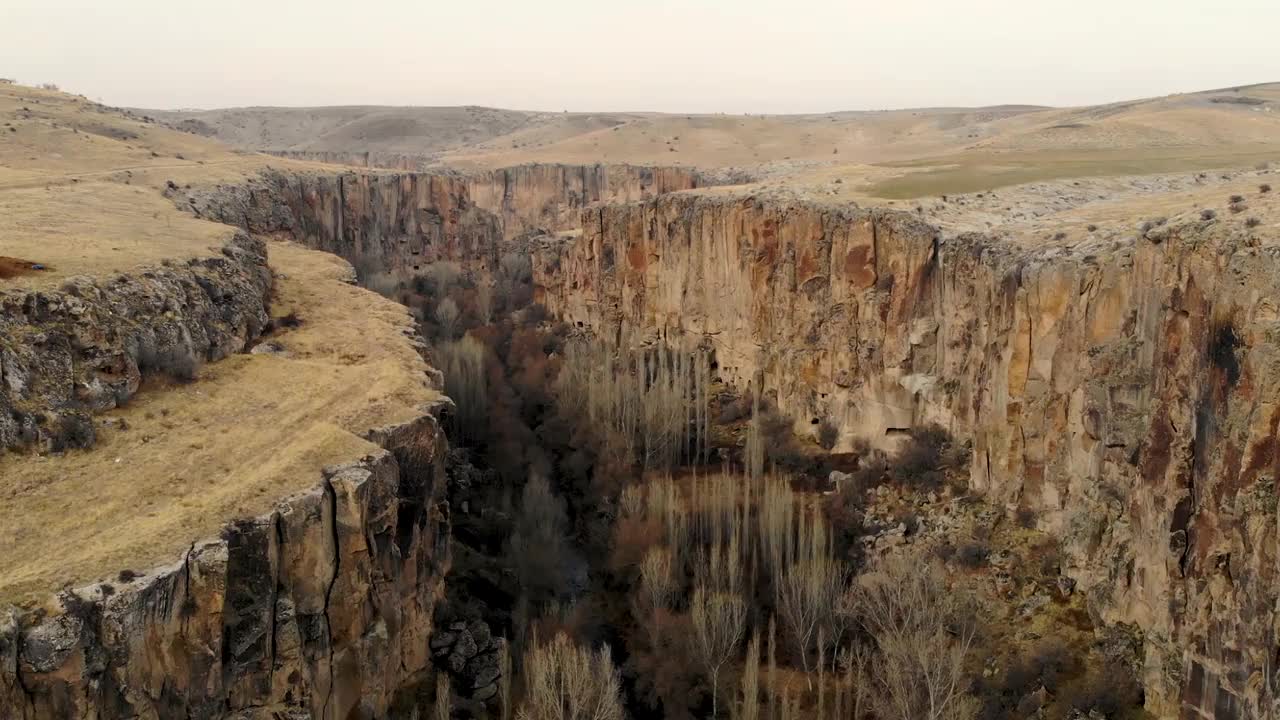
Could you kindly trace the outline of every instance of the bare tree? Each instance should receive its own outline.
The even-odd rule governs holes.
[[[732,657],[743,635],[746,616],[746,607],[741,597],[734,593],[710,591],[699,586],[695,591],[690,606],[694,632],[694,648],[712,680],[713,718],[716,713],[718,702],[718,677],[722,668]]]
[[[442,671],[437,671],[437,675],[435,693],[436,694],[434,706],[434,720],[450,720],[451,710],[451,689],[449,680],[447,674]]]
[[[482,324],[487,324],[492,321],[493,311],[493,287],[489,283],[481,281],[476,288],[476,310]]]
[[[774,720],[777,716],[777,674],[776,651],[776,617],[770,616],[768,631],[768,648],[767,652],[768,660],[767,682],[768,704],[768,720]]]
[[[843,683],[837,682],[837,699],[836,718],[842,717],[842,706],[845,691],[849,693],[850,713],[849,717],[855,720],[861,720],[868,694],[870,683],[868,672],[870,661],[870,653],[866,647],[856,643],[851,647],[838,653],[837,662],[845,668],[845,678]]]
[[[743,667],[742,688],[743,695],[741,709],[738,715],[739,720],[758,720],[759,714],[759,689],[760,637],[757,630],[749,642]]]
[[[508,311],[519,307],[527,296],[525,290],[532,280],[532,268],[531,257],[527,254],[511,252],[505,254],[500,258],[496,278],[495,293]]]
[[[557,385],[561,405],[590,420],[614,460],[639,463],[646,468],[667,468],[703,453],[708,433],[695,427],[698,418],[706,418],[707,391],[697,383],[709,384],[709,355],[703,352],[683,352],[669,348],[631,349],[624,339],[604,343],[572,342],[566,348]]]
[[[510,648],[510,643],[504,640],[499,647],[499,697],[501,705],[500,720],[509,720],[512,714],[511,681],[513,672]]]
[[[455,335],[459,317],[459,308],[453,299],[446,297],[437,303],[434,312],[435,317],[440,327],[441,335],[445,340],[452,340]]]
[[[567,581],[566,559],[570,554],[566,538],[568,523],[563,501],[553,493],[545,477],[535,474],[528,479],[522,492],[521,506],[508,542],[508,553],[521,588],[533,596],[534,608],[563,592]]]
[[[936,720],[973,718],[977,713],[976,701],[966,693],[965,660],[975,636],[974,612],[967,594],[947,586],[942,571],[936,563],[919,557],[899,557],[886,560],[876,572],[864,574],[851,588],[860,621],[875,640],[879,653],[872,665],[871,675],[875,681],[877,716],[902,720]]]
[[[462,273],[461,267],[458,263],[449,261],[438,261],[428,265],[423,272],[432,293],[437,297],[447,295],[449,290],[458,280]]]
[[[607,645],[594,652],[576,645],[564,633],[560,633],[547,645],[535,644],[526,654],[524,662],[525,692],[524,703],[517,715],[520,720],[622,720],[625,716],[622,703],[620,681]]]
[[[647,615],[650,639],[653,646],[657,648],[660,631],[660,613],[669,609],[675,597],[676,583],[672,565],[672,553],[663,547],[652,547],[646,553],[640,567],[640,591],[637,596],[638,609],[641,615]]]
[[[460,432],[466,437],[476,439],[480,437],[487,421],[487,385],[485,371],[485,348],[479,340],[467,334],[461,341],[441,343],[435,350],[435,360],[444,377],[445,392],[455,403],[456,410],[453,416],[454,429]]]
[[[749,388],[752,399],[752,414],[748,426],[748,432],[745,444],[744,455],[748,477],[752,480],[757,481],[763,477],[765,462],[765,449],[761,423],[762,419],[759,400],[760,392],[760,386],[753,382]]]
[[[777,586],[778,606],[794,648],[801,658],[807,681],[810,667],[809,653],[818,641],[818,637],[830,621],[836,601],[845,583],[845,572],[841,564],[830,558],[811,558],[793,564],[786,569]]]

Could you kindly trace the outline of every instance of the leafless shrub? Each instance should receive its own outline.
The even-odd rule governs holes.
[[[1243,203],[1245,200],[1244,196],[1238,194],[1230,195],[1229,202],[1230,204],[1234,204]]]
[[[875,640],[879,652],[871,664],[871,674],[876,690],[873,700],[879,717],[900,720],[950,720],[975,717],[978,704],[968,693],[963,664],[975,637],[973,610],[967,595],[947,586],[941,568],[923,558],[899,557],[886,560],[878,571],[864,575],[849,589],[854,595],[853,606],[862,625]]]
[[[386,272],[374,272],[365,277],[361,282],[364,287],[385,297],[392,299],[401,286],[400,283],[393,274]]]
[[[1248,210],[1248,204],[1244,202],[1234,202],[1229,207],[1230,212],[1234,214],[1238,214]]]
[[[192,348],[185,344],[169,346],[158,350],[151,345],[140,348],[136,362],[142,374],[158,373],[163,374],[178,382],[190,382],[196,379],[200,364]]]
[[[818,436],[818,443],[824,449],[829,451],[834,448],[838,440],[839,432],[837,427],[829,420],[825,420],[819,425]]]
[[[1259,193],[1264,194],[1271,192],[1272,186],[1269,184],[1264,183],[1264,184],[1259,185]]]
[[[54,83],[48,82],[44,82],[46,83],[41,83],[37,86],[39,89],[51,91],[59,91],[60,89],[58,85]]]
[[[695,591],[690,606],[694,635],[694,647],[712,682],[713,717],[715,717],[718,704],[718,677],[723,666],[733,657],[744,632],[747,609],[741,597],[735,593],[714,591],[699,586]]]
[[[50,438],[50,449],[54,452],[63,452],[69,449],[87,449],[93,446],[96,440],[96,433],[92,419],[88,415],[78,412],[70,412],[62,415],[58,419],[56,430],[52,434]]]
[[[990,555],[990,548],[986,543],[978,540],[973,540],[963,544],[958,548],[955,556],[957,561],[964,567],[971,569],[975,569],[985,565]]]
[[[751,415],[753,400],[749,394],[744,396],[732,399],[722,404],[716,420],[717,423],[722,425],[731,424]]]
[[[1246,227],[1253,228],[1257,227],[1261,224],[1261,220],[1256,217],[1249,217],[1245,222]]]
[[[1216,211],[1212,209],[1205,209],[1201,211],[1200,216],[1202,220],[1207,221],[1215,219],[1217,215]]]
[[[908,441],[899,448],[889,468],[891,478],[901,483],[925,489],[936,489],[944,483],[946,470],[957,468],[967,461],[967,454],[959,447],[954,444],[949,434],[936,424],[912,429]]]
[[[545,645],[534,644],[524,657],[525,702],[516,716],[521,720],[623,720],[625,714],[621,698],[621,684],[607,645],[594,652],[576,645],[563,633],[558,633],[552,641]]]

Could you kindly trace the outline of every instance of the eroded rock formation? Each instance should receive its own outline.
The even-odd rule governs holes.
[[[156,358],[185,355],[214,361],[242,349],[266,328],[271,282],[264,243],[239,232],[223,247],[222,255],[159,267],[107,281],[73,277],[56,290],[13,290],[0,293],[0,448],[68,443],[83,447],[92,444],[92,425],[85,414],[109,409],[124,403],[137,389],[145,366]]]
[[[248,185],[213,188],[174,198],[200,215],[237,225],[257,233],[287,232],[307,246],[339,254],[360,268],[370,268],[406,279],[428,264],[440,260],[460,261],[477,270],[494,268],[501,253],[517,238],[577,228],[581,209],[595,203],[644,199],[663,193],[692,188],[706,183],[692,169],[625,166],[526,165],[469,175],[436,173],[381,173],[301,174],[269,172]]]
[[[0,619],[0,706],[6,719],[51,720],[70,718],[299,718],[334,719],[386,717],[397,695],[429,667],[433,612],[449,562],[447,505],[443,504],[445,440],[436,418],[429,412],[406,424],[371,431],[368,439],[385,448],[355,462],[327,469],[318,486],[280,502],[270,514],[229,524],[220,538],[195,544],[177,564],[142,575],[61,594],[59,612],[49,616],[10,613]]]
[[[543,302],[564,319],[598,327],[625,325],[648,335],[687,336],[713,344],[722,378],[744,387],[756,377],[802,430],[828,417],[839,423],[843,444],[861,436],[883,444],[904,428],[936,421],[972,443],[971,485],[998,503],[1038,511],[1040,526],[1062,537],[1072,576],[1102,621],[1139,627],[1145,640],[1144,678],[1149,708],[1161,717],[1255,717],[1272,706],[1280,576],[1276,568],[1276,477],[1280,475],[1279,412],[1273,393],[1280,379],[1280,247],[1262,246],[1239,226],[1194,216],[1127,242],[1038,247],[977,235],[944,239],[938,230],[904,213],[683,195],[585,211],[583,236],[539,254],[534,271]]]

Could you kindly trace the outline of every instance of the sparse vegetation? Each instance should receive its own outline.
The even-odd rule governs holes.
[[[50,449],[54,452],[61,452],[71,449],[87,449],[93,446],[96,439],[96,433],[92,418],[82,412],[69,412],[61,415],[58,419],[56,429],[50,437]]]
[[[518,720],[622,720],[625,716],[622,703],[620,682],[607,645],[594,652],[581,647],[571,641],[562,631],[545,645],[535,642],[525,657],[523,671],[525,682],[524,702],[517,714]]]
[[[145,375],[150,374],[162,374],[178,382],[192,382],[197,378],[200,364],[192,348],[184,344],[167,345],[158,349],[150,345],[144,346],[138,351],[135,359],[140,372]]]
[[[839,432],[835,424],[828,420],[824,420],[819,426],[817,438],[820,447],[828,451],[834,448],[838,440]]]

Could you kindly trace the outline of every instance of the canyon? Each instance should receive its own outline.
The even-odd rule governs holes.
[[[1007,516],[1031,510],[1037,528],[1061,542],[1064,575],[1084,595],[1095,626],[1132,628],[1140,637],[1144,708],[1156,718],[1272,718],[1277,711],[1277,477],[1280,473],[1280,410],[1273,390],[1280,379],[1280,200],[1261,189],[1274,172],[1237,168],[1189,188],[1086,201],[1032,220],[976,230],[987,191],[948,193],[941,211],[816,193],[813,169],[801,168],[794,190],[769,185],[777,166],[734,177],[694,166],[541,162],[450,172],[396,156],[302,150],[263,158],[223,178],[195,166],[175,182],[164,168],[152,180],[175,212],[233,228],[215,251],[112,276],[3,289],[0,325],[0,446],[48,449],[63,423],[118,411],[147,396],[138,329],[157,352],[186,347],[217,369],[228,356],[273,342],[274,294],[304,267],[283,241],[346,260],[329,301],[340,305],[354,280],[382,274],[404,285],[445,260],[491,278],[507,253],[529,257],[534,297],[555,319],[604,336],[622,331],[646,344],[703,347],[725,386],[755,390],[794,420],[794,435],[815,438],[824,422],[836,426],[836,453],[867,446],[891,450],[913,429],[935,422],[969,447],[968,489]],[[380,333],[412,380],[396,411],[365,414],[346,428],[363,441],[292,479],[292,491],[251,516],[217,518],[224,530],[174,551],[172,561],[127,577],[114,566],[74,580],[53,600],[27,601],[0,616],[0,708],[23,720],[70,717],[388,717],[430,670],[435,609],[451,567],[447,418],[453,410],[421,339],[399,309]],[[1070,180],[1042,189],[1001,188],[1002,203],[1073,191]]]
[[[724,380],[742,388],[755,381],[798,421],[797,433],[816,433],[819,418],[834,420],[844,446],[858,439],[890,445],[909,428],[934,421],[973,443],[969,485],[1000,506],[1035,510],[1043,528],[1062,539],[1071,563],[1067,570],[1103,623],[1141,627],[1145,643],[1144,686],[1158,715],[1225,717],[1262,712],[1272,690],[1261,683],[1272,660],[1256,638],[1274,633],[1276,517],[1272,481],[1278,471],[1275,407],[1263,389],[1275,384],[1279,249],[1242,224],[1189,212],[1132,238],[1063,246],[969,234],[952,236],[908,213],[680,193],[583,211],[581,236],[533,244],[536,293],[554,316],[603,331],[623,325],[645,338],[709,342]],[[512,206],[483,217],[459,194],[427,211],[458,219],[455,231],[436,236],[418,232],[424,246],[387,244],[396,235],[363,229],[404,206],[428,207],[419,188],[443,179],[411,176],[386,179],[405,194],[370,207],[364,177],[344,185],[345,213],[325,224],[305,211],[327,218],[335,192],[277,183],[275,193],[251,192],[228,208],[200,210],[225,219],[248,218],[247,230],[269,232],[289,228],[268,218],[298,217],[308,243],[331,250],[358,264],[372,256],[380,266],[403,270],[423,257],[485,263]]]

